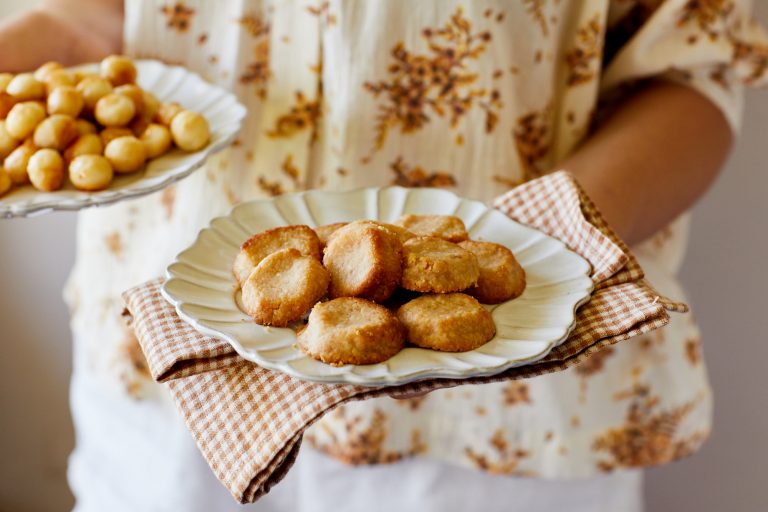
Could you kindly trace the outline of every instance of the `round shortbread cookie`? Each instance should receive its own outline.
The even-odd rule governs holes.
[[[346,226],[349,223],[343,222],[339,222],[337,223],[327,224],[314,228],[314,230],[320,240],[323,247],[325,247],[332,236],[336,231],[342,227]]]
[[[279,250],[291,248],[296,249],[304,255],[313,257],[320,261],[322,257],[322,245],[316,233],[306,225],[293,225],[282,227],[272,228],[254,235],[243,243],[233,265],[233,274],[237,282],[241,284],[245,281],[259,262],[269,255]]]
[[[509,249],[499,244],[489,242],[471,241],[464,241],[457,245],[475,254],[478,260],[480,272],[477,284],[464,292],[473,296],[482,303],[489,304],[497,304],[517,297],[523,293],[526,285],[525,272]]]
[[[332,277],[328,295],[332,298],[343,297],[361,297],[377,302],[385,301],[399,285],[402,274],[402,245],[396,235],[382,227],[365,223],[352,223],[337,230],[330,239],[324,251],[323,263]]]
[[[446,215],[422,215],[404,214],[394,223],[402,227],[419,236],[428,236],[441,238],[454,243],[460,242],[468,239],[468,234],[465,226],[462,220],[456,216]]]
[[[387,308],[364,299],[349,297],[342,297],[330,301],[319,303],[311,310],[306,328],[298,334],[298,346],[312,358],[336,366],[347,364],[373,364],[383,362],[396,354],[402,349],[404,342],[403,329],[395,316]]]
[[[472,253],[455,244],[439,238],[431,237],[414,237],[403,244],[403,273],[401,286],[409,290],[423,292],[447,293],[461,291],[476,284],[479,276],[479,269],[477,259]]]
[[[258,324],[283,327],[302,318],[307,311],[325,295],[330,281],[329,274],[316,258],[303,255],[299,250],[291,248],[275,252],[264,258],[256,267],[242,285],[242,303],[245,310]]]
[[[407,340],[420,347],[449,352],[462,352],[476,349],[494,337],[496,329],[490,313],[474,298],[462,293],[452,293],[450,294],[436,294],[424,295],[401,306],[397,312],[397,316],[406,331]]]

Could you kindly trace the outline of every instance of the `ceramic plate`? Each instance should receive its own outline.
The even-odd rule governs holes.
[[[227,340],[241,356],[262,366],[310,381],[357,384],[370,386],[391,385],[428,378],[455,378],[490,375],[543,358],[550,350],[566,339],[574,323],[575,309],[589,298],[592,288],[589,263],[556,239],[513,221],[502,213],[479,202],[461,198],[446,190],[391,187],[362,189],[348,192],[313,191],[244,203],[235,207],[228,216],[216,218],[168,268],[163,294],[176,308],[180,316],[201,332]],[[239,293],[230,269],[242,242],[255,233],[273,227],[294,224],[320,225],[364,218],[392,222],[404,213],[423,214],[453,214],[463,219],[472,238],[500,243],[512,250],[527,273],[527,288],[519,298],[489,308],[497,327],[497,334],[491,341],[476,350],[462,353],[448,353],[413,347],[406,348],[382,364],[334,367],[309,358],[295,346],[296,336],[292,329],[259,326],[238,308]]]
[[[109,188],[98,192],[87,192],[76,190],[69,181],[62,190],[49,193],[38,191],[30,185],[16,188],[0,199],[0,217],[23,217],[46,213],[57,210],[77,210],[89,207],[104,205],[154,192],[189,175],[203,164],[208,156],[228,146],[235,138],[246,112],[245,107],[239,103],[234,95],[221,88],[205,82],[201,77],[182,67],[166,65],[158,61],[146,60],[136,60],[138,84],[164,102],[179,102],[182,106],[201,113],[209,123],[211,138],[209,145],[199,151],[189,153],[175,149],[156,159],[151,160],[144,171],[132,174],[116,176]],[[97,71],[98,63],[73,68],[78,70]]]

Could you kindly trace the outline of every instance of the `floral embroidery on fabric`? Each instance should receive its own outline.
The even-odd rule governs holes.
[[[685,342],[685,354],[687,359],[692,366],[696,366],[700,364],[702,359],[701,352],[701,346],[700,342],[698,338],[688,338]]]
[[[163,5],[160,10],[166,17],[166,26],[170,29],[174,30],[179,33],[184,33],[189,29],[192,20],[195,13],[194,9],[187,6],[182,2],[177,2],[172,5]]]
[[[764,78],[768,69],[768,46],[755,44],[734,40],[733,62],[740,65],[743,64],[748,68],[747,75],[743,81],[748,85]]]
[[[691,22],[695,22],[701,31],[707,34],[711,40],[717,39],[727,19],[733,11],[734,5],[732,0],[688,0],[682,8],[682,12],[677,24],[680,27],[684,26]]]
[[[116,355],[116,372],[125,389],[126,393],[130,396],[137,399],[141,397],[141,388],[145,385],[152,382],[146,359],[142,351],[138,341],[132,329],[126,326],[124,330],[124,335],[118,347]]]
[[[330,12],[330,1],[322,1],[319,7],[311,6],[307,7],[307,11],[311,14],[320,18],[322,18],[326,25],[329,26],[335,25],[337,20],[335,15]]]
[[[428,172],[420,166],[411,166],[405,163],[402,157],[399,157],[389,165],[395,175],[391,182],[392,185],[408,187],[451,187],[456,186],[456,180],[452,175],[444,171],[440,171]]]
[[[498,474],[522,476],[534,476],[533,472],[519,470],[520,460],[531,455],[525,450],[512,448],[504,435],[503,429],[497,429],[489,440],[489,444],[496,456],[495,461],[491,461],[487,455],[481,454],[476,452],[470,447],[465,447],[465,454],[477,468],[492,474]]]
[[[710,79],[726,91],[730,91],[731,87],[729,82],[726,77],[729,69],[729,66],[726,64],[721,64],[716,66],[709,74]]]
[[[615,349],[611,347],[607,347],[595,353],[594,353],[588,358],[574,367],[575,373],[583,377],[589,377],[603,370],[605,366],[605,360],[615,352]]]
[[[283,194],[284,190],[282,186],[279,182],[267,180],[267,178],[263,176],[258,176],[256,183],[260,190],[271,196],[277,196]]]
[[[123,246],[121,238],[120,233],[116,231],[113,231],[105,236],[105,243],[110,253],[114,255],[118,259],[122,257]]]
[[[298,167],[293,163],[293,154],[288,154],[285,158],[281,165],[281,171],[296,185],[298,185],[300,175],[300,171]]]
[[[259,98],[265,99],[267,94],[266,82],[271,78],[270,63],[270,40],[269,36],[271,27],[261,16],[254,14],[250,14],[241,18],[238,22],[256,41],[253,52],[254,59],[247,64],[243,72],[240,76],[240,82],[246,84],[254,84],[256,88],[256,93]]]
[[[321,106],[319,100],[309,101],[301,91],[296,91],[296,101],[287,114],[283,114],[276,120],[275,125],[267,134],[271,137],[276,138],[284,138],[289,137],[306,129],[311,129],[315,127],[317,120],[321,114]]]
[[[173,215],[174,207],[176,196],[176,186],[172,185],[165,188],[161,194],[160,199],[162,205],[165,211],[167,221],[170,220]]]
[[[522,0],[527,12],[539,26],[543,35],[548,37],[548,26],[545,11],[544,13],[546,0]]]
[[[694,408],[695,400],[667,411],[658,411],[660,396],[651,394],[650,386],[646,384],[636,384],[632,389],[616,394],[615,400],[630,400],[624,424],[619,427],[609,429],[596,437],[592,449],[597,452],[607,452],[609,459],[596,461],[598,468],[603,471],[610,471],[619,467],[641,467],[666,463],[691,453],[703,441],[704,435],[698,434],[682,440],[674,440],[675,435],[681,423]]]
[[[348,419],[345,415],[345,411],[342,407],[336,415],[345,424],[346,436],[343,442],[338,439],[335,433],[328,428],[323,429],[330,439],[328,444],[320,443],[315,436],[308,434],[304,438],[316,449],[345,463],[355,465],[390,463],[399,461],[405,458],[412,457],[426,451],[426,446],[422,440],[421,432],[415,429],[412,433],[409,448],[402,452],[387,450],[384,445],[388,432],[386,427],[387,415],[380,409],[376,408],[367,427],[361,426],[362,417],[356,416]],[[324,422],[320,425],[325,427]]]
[[[653,234],[651,241],[654,248],[658,250],[662,249],[673,237],[674,234],[672,226],[668,224],[663,227]]]
[[[450,128],[455,128],[463,117],[476,106],[485,112],[485,131],[489,133],[493,131],[498,120],[498,113],[502,105],[499,90],[473,86],[479,78],[479,74],[470,70],[471,61],[479,59],[492,39],[490,31],[473,32],[471,22],[464,16],[462,8],[458,8],[446,24],[439,28],[425,28],[422,32],[430,53],[420,54],[408,50],[402,42],[396,44],[391,51],[393,61],[388,68],[389,79],[376,82],[365,82],[363,87],[375,97],[383,97],[385,101],[379,104],[373,153],[383,148],[391,128],[399,127],[401,134],[413,133],[431,121],[430,113],[450,120]]]
[[[251,37],[256,38],[269,34],[270,30],[270,25],[261,15],[254,13],[249,13],[240,18],[238,22]]]
[[[532,404],[529,394],[529,388],[526,383],[513,380],[505,385],[502,390],[502,403],[508,407],[524,404]]]
[[[605,360],[612,355],[616,350],[611,347],[607,347],[602,350],[598,351],[582,362],[574,367],[574,373],[580,377],[580,384],[579,403],[586,403],[588,383],[588,378],[602,371],[605,366]]]
[[[600,59],[603,45],[603,31],[599,20],[599,16],[596,15],[583,26],[578,29],[575,39],[575,46],[565,54],[565,62],[569,70],[566,82],[568,86],[574,86],[582,84],[592,80],[596,77],[597,72],[595,63]]]
[[[502,11],[495,12],[493,9],[489,8],[483,12],[483,16],[486,18],[494,18],[496,22],[500,22],[499,23],[503,21],[505,17],[505,13]]]
[[[540,176],[547,170],[542,168],[542,160],[546,158],[549,152],[551,141],[550,119],[551,109],[547,107],[543,110],[531,112],[518,118],[513,133],[525,181]]]
[[[426,399],[428,397],[425,395],[416,397],[401,399],[397,399],[396,403],[399,405],[406,406],[412,411],[418,410]]]
[[[223,187],[224,192],[227,199],[230,205],[234,205],[240,202],[240,199],[234,191],[229,183],[225,183]]]

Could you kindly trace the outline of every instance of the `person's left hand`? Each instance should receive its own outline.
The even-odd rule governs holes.
[[[0,71],[18,72],[34,70],[42,64],[49,61],[56,61],[66,66],[87,62],[97,61],[110,54],[119,53],[122,47],[122,0],[47,0],[38,7],[1,21],[0,28]]]

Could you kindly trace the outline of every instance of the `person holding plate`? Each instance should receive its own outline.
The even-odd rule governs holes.
[[[240,201],[310,188],[347,189],[368,186],[442,187],[485,202],[527,180],[558,169],[570,170],[633,251],[661,293],[680,300],[684,296],[675,277],[683,256],[689,209],[716,177],[740,124],[743,86],[766,84],[768,38],[749,16],[750,1],[625,0],[425,1],[147,1],[47,0],[41,7],[0,25],[0,71],[29,70],[51,59],[70,65],[119,52],[185,66],[237,94],[250,111],[238,140],[191,177],[150,197],[80,213],[76,264],[65,292],[72,311],[75,356],[71,395],[77,442],[68,474],[79,510],[240,510],[206,465],[164,391],[150,380],[138,343],[120,317],[122,291],[158,275],[212,217],[223,214]],[[581,366],[535,379],[444,390],[405,399],[384,398],[349,404],[320,419],[307,434],[295,470],[251,510],[585,510],[642,510],[642,468],[670,462],[699,450],[711,428],[712,400],[695,322],[678,315],[663,330],[605,350]]]

